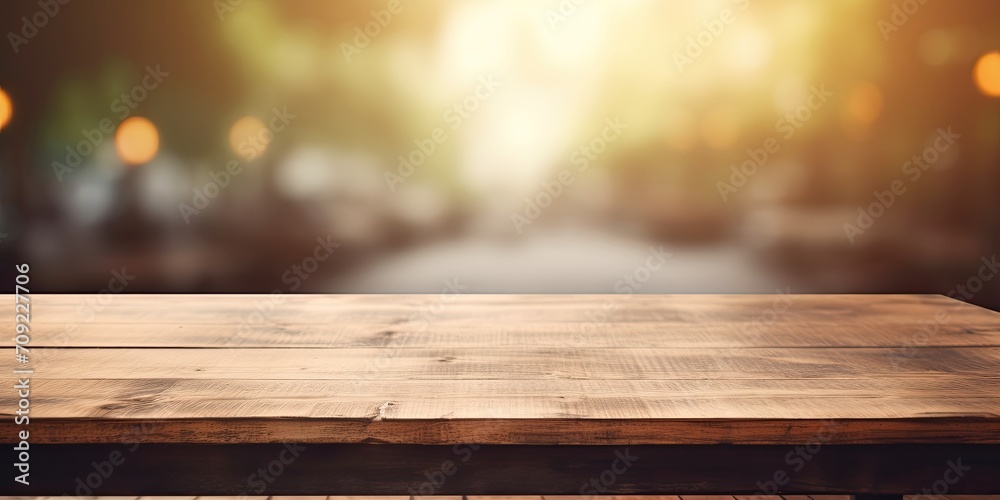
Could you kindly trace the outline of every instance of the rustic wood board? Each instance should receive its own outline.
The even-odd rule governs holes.
[[[1000,444],[1000,314],[940,296],[880,295],[458,295],[212,295],[34,295],[32,299],[32,428],[34,443],[109,443],[129,439],[155,443],[274,443],[281,442],[435,444],[789,444],[816,441],[845,444],[916,443]],[[13,437],[14,391],[0,391],[0,431],[8,443]],[[13,364],[9,347],[3,358]]]

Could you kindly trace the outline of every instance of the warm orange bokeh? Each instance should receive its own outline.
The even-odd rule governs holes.
[[[875,121],[881,113],[883,105],[883,98],[881,92],[877,86],[869,81],[856,86],[850,95],[847,104],[847,111],[851,119],[860,124],[867,125]]]
[[[137,165],[145,163],[154,158],[159,148],[159,135],[155,126],[148,119],[140,117],[131,117],[122,122],[117,131],[115,139],[115,145],[119,156],[126,164]]]
[[[0,129],[4,128],[10,120],[12,113],[12,105],[9,96],[0,88]]]
[[[262,154],[266,149],[269,141],[269,137],[265,135],[266,126],[261,120],[254,116],[245,116],[235,121],[229,132],[229,143],[233,152],[245,160],[251,160]]]
[[[390,13],[390,0],[255,0],[213,10],[202,0],[93,1],[16,50],[0,50],[0,83],[15,109],[0,133],[0,234],[0,256],[30,255],[35,290],[92,291],[107,288],[110,268],[121,264],[138,277],[125,292],[440,293],[443,286],[487,293],[943,293],[967,285],[976,296],[951,296],[1000,310],[1000,280],[975,275],[1000,247],[1000,140],[1000,46],[997,38],[998,0],[964,0],[960,2],[748,0],[655,1],[459,0],[401,3]],[[313,255],[318,237],[342,247],[306,278],[288,269]],[[673,255],[642,287],[617,287],[646,270],[647,249]],[[113,153],[118,124],[135,115],[152,120],[158,141],[133,138],[127,121]],[[36,2],[20,2],[10,18],[31,17]]]
[[[977,62],[974,71],[976,83],[982,92],[986,95],[994,97],[1000,97],[1000,51],[995,51],[983,55]]]

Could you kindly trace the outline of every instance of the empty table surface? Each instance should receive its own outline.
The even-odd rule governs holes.
[[[152,443],[332,443],[572,445],[685,444],[796,444],[824,436],[824,442],[847,444],[932,443],[1000,444],[1000,314],[942,296],[876,295],[436,295],[32,295],[31,300],[31,426],[33,443],[114,443],[130,438]],[[15,391],[0,391],[0,412],[11,418],[17,405]],[[17,434],[13,419],[2,418],[0,428],[8,443]],[[14,331],[13,314],[0,321],[6,332]],[[3,356],[15,370],[12,348]]]

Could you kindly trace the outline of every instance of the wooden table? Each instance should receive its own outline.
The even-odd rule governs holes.
[[[456,295],[123,295],[119,296],[35,295],[32,300],[30,365],[15,365],[12,347],[3,356],[14,369],[30,367],[30,487],[4,482],[4,494],[159,495],[302,494],[374,495],[645,494],[821,494],[1000,493],[1000,314],[940,296],[884,296]],[[16,443],[18,394],[9,388],[0,392],[3,442]],[[14,331],[11,313],[3,330]]]

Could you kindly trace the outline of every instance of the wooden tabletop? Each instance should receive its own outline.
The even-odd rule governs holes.
[[[432,444],[785,444],[817,441],[850,444],[897,443],[1000,443],[1000,314],[940,296],[866,295],[199,295],[32,295],[31,428],[33,443],[113,443],[127,439],[161,443],[268,443],[291,442]],[[8,443],[15,435],[16,392],[0,390],[0,433]],[[14,331],[12,314],[1,321],[4,331]],[[13,348],[2,354],[13,369]]]

